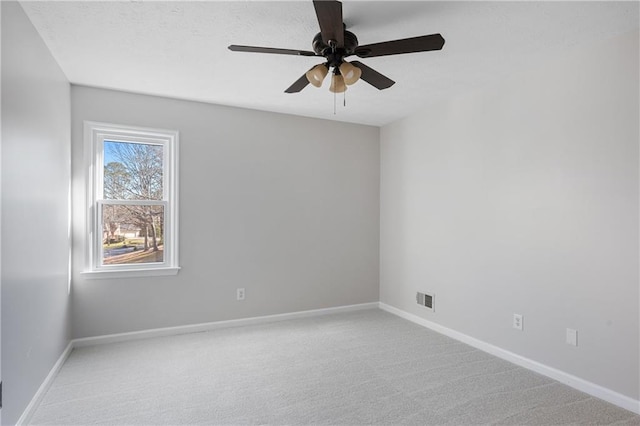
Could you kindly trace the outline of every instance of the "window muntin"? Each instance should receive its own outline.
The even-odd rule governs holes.
[[[132,276],[178,273],[177,224],[177,132],[110,125],[101,123],[85,122],[85,143],[88,155],[88,224],[89,245],[87,274],[105,273],[109,275]]]

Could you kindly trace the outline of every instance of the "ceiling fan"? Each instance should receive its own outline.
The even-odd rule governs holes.
[[[357,36],[346,29],[342,15],[342,2],[333,0],[313,0],[315,10],[321,31],[313,39],[312,45],[313,51],[237,45],[231,45],[227,48],[233,51],[323,57],[327,61],[313,67],[284,91],[288,93],[298,93],[310,83],[316,87],[320,87],[329,70],[333,67],[333,73],[331,80],[330,91],[336,93],[342,93],[352,84],[361,79],[380,90],[387,89],[396,83],[387,77],[358,61],[346,62],[345,58],[354,55],[365,58],[437,50],[441,50],[446,40],[439,34],[434,34],[377,43],[359,46]]]

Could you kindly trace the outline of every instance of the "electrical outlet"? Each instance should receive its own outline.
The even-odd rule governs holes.
[[[240,301],[245,299],[245,288],[237,288],[237,300]]]
[[[577,330],[568,328],[566,330],[566,343],[573,346],[577,346],[578,341],[577,340]]]
[[[522,331],[523,329],[523,316],[520,314],[514,314],[513,317],[513,328]]]

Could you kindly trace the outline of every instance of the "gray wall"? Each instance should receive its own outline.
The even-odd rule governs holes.
[[[381,129],[381,301],[463,333],[582,378],[638,400],[639,396],[639,211],[639,133],[638,32],[598,45],[577,49],[510,78],[503,83],[430,108]],[[436,293],[436,310],[433,314],[415,303],[417,289]],[[565,344],[565,328],[578,329],[578,348]],[[511,327],[513,313],[524,314],[524,332]]]
[[[62,72],[19,5],[14,2],[2,2],[2,211],[1,218],[2,240],[2,347],[3,397],[2,420],[5,425],[15,423],[63,351],[70,338],[68,280],[69,246],[68,234],[70,167],[70,86]]]
[[[74,200],[73,336],[81,337],[264,315],[377,301],[379,297],[379,133],[378,128],[83,87],[72,86],[72,120]],[[81,274],[84,266],[85,233],[82,120],[90,120],[178,130],[180,134],[180,262],[182,269],[177,276],[111,280],[89,280]],[[246,287],[246,301],[235,300],[237,287]]]

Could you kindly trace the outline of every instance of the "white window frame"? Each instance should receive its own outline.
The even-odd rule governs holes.
[[[115,278],[175,275],[179,272],[178,243],[178,146],[179,135],[177,131],[129,126],[89,121],[84,121],[84,146],[87,190],[86,195],[86,268],[82,274],[87,278]],[[101,214],[103,205],[162,205],[164,209],[163,262],[139,264],[102,265],[102,238],[103,228]],[[107,200],[103,198],[104,141],[151,144],[163,146],[163,200]]]

